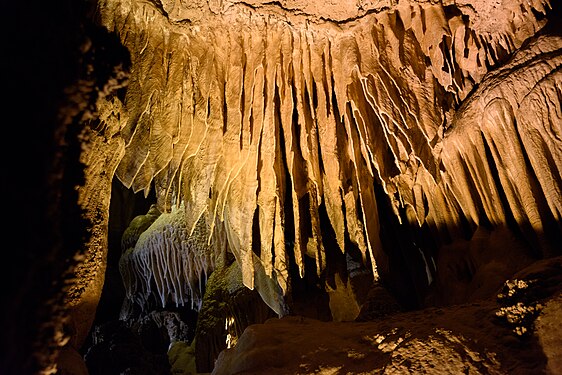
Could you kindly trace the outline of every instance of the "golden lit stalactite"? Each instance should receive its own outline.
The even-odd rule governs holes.
[[[469,220],[476,224],[484,217],[494,225],[506,225],[507,216],[512,216],[527,239],[537,252],[550,255],[552,246],[541,237],[546,230],[548,217],[558,218],[557,208],[562,202],[556,175],[560,169],[559,161],[562,154],[559,142],[552,142],[562,123],[562,114],[556,111],[560,104],[554,105],[548,100],[534,100],[533,111],[552,114],[547,118],[525,116],[529,109],[528,98],[539,95],[544,99],[546,91],[555,95],[562,79],[558,69],[562,64],[562,39],[558,37],[540,37],[525,50],[517,53],[509,64],[490,75],[473,96],[458,112],[455,126],[444,140],[442,159],[448,172],[446,182],[447,194],[458,203]],[[552,160],[539,166],[536,160]],[[533,129],[546,127],[547,131],[538,132]],[[543,53],[550,51],[548,59]],[[459,171],[458,176],[450,171]]]
[[[543,106],[537,123],[519,117],[519,102],[524,105],[535,97],[545,103],[542,87],[553,94],[558,92],[560,39],[553,37],[540,39],[537,46],[515,55],[505,73],[512,72],[514,83],[520,63],[538,83],[496,85],[492,71],[547,23],[548,1],[508,2],[501,7],[483,2],[430,3],[411,1],[366,4],[360,9],[347,4],[331,15],[324,9],[295,2],[281,4],[224,2],[183,4],[164,2],[161,10],[147,2],[107,0],[98,4],[104,26],[117,32],[132,55],[132,80],[125,103],[131,117],[122,133],[127,148],[115,175],[128,187],[147,192],[154,181],[162,209],[184,200],[188,229],[204,216],[210,227],[209,236],[221,232],[241,266],[245,286],[258,289],[255,272],[263,272],[287,292],[289,259],[293,258],[302,278],[306,257],[314,258],[319,275],[326,266],[327,252],[322,225],[331,225],[337,241],[329,246],[345,252],[347,235],[371,264],[375,278],[389,273],[388,250],[382,247],[376,186],[381,186],[399,223],[405,218],[414,226],[426,225],[444,243],[466,230],[464,221],[474,230],[484,219],[493,226],[504,226],[511,216],[528,237],[541,236],[545,219],[538,211],[547,208],[555,219],[560,217],[559,181],[560,143],[556,137],[532,129],[558,129],[560,114]],[[532,174],[530,184],[515,184],[509,173]],[[496,176],[494,165],[511,156],[505,173]],[[494,98],[504,98],[511,106],[512,115],[498,107]],[[283,232],[294,231],[294,249],[286,245]],[[538,251],[549,252],[547,241],[538,240]],[[325,209],[329,223],[322,222],[319,211]],[[527,152],[532,171],[522,163]],[[534,60],[539,51],[552,51]],[[508,192],[505,199],[499,196],[500,189]],[[292,229],[285,227],[291,214]],[[514,115],[516,127],[509,122]]]

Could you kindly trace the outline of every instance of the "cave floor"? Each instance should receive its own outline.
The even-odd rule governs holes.
[[[235,347],[222,352],[217,361],[213,374],[420,374],[561,374],[562,368],[562,258],[562,257],[538,262],[520,272],[499,291],[497,298],[459,305],[400,313],[366,322],[324,322],[298,316],[289,316],[248,327],[239,339]]]

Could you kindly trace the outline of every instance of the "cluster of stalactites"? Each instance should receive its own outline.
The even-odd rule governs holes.
[[[212,246],[208,242],[208,227],[203,217],[198,221],[193,231],[186,224],[184,207],[173,206],[170,213],[162,213],[148,229],[141,234],[134,247],[125,251],[120,258],[119,266],[126,292],[126,304],[135,304],[144,309],[152,296],[164,307],[169,303],[175,303],[176,306],[190,304],[192,309],[200,310],[207,276],[214,270],[216,257]]]
[[[352,242],[371,263],[374,277],[386,271],[387,265],[379,234],[379,217],[375,186],[381,186],[397,216],[405,208],[412,223],[427,223],[434,232],[451,232],[474,200],[493,197],[498,187],[475,186],[462,180],[478,176],[470,168],[482,168],[477,164],[456,168],[483,150],[469,145],[457,164],[456,142],[444,142],[446,130],[455,128],[455,110],[490,70],[499,66],[547,21],[541,16],[550,9],[548,0],[508,1],[500,7],[478,3],[483,8],[427,2],[405,1],[340,25],[317,19],[311,23],[304,15],[290,19],[235,4],[196,23],[174,24],[151,3],[128,0],[108,0],[99,2],[103,25],[118,32],[124,45],[131,51],[132,72],[125,102],[130,120],[121,132],[127,149],[115,175],[128,187],[146,192],[154,185],[162,205],[181,198],[194,219],[188,218],[188,227],[203,214],[227,236],[228,245],[242,266],[244,284],[254,288],[254,248],[259,248],[260,260],[268,276],[275,277],[284,292],[287,288],[289,258],[294,259],[302,277],[306,255],[316,260],[317,273],[324,271],[327,260],[322,228],[331,225],[336,240],[329,245],[344,252]],[[489,212],[511,210],[497,199]],[[469,193],[448,186],[451,180],[460,181]],[[294,247],[285,245],[286,233],[291,233]],[[475,118],[469,121],[478,129],[483,119]],[[511,145],[498,151],[509,152]]]

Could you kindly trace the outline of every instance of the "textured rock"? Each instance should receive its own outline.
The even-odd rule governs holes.
[[[271,305],[279,306],[277,293],[266,290],[270,284],[288,293],[290,258],[303,276],[306,256],[315,260],[317,274],[325,273],[330,251],[348,252],[347,238],[360,251],[375,280],[390,274],[388,252],[381,244],[379,205],[374,186],[381,186],[398,220],[417,226],[427,225],[439,245],[460,237],[471,237],[479,227],[516,227],[535,256],[553,256],[560,225],[561,200],[560,183],[561,146],[558,135],[561,121],[559,97],[560,36],[542,35],[521,46],[545,24],[549,6],[543,1],[521,4],[512,0],[501,7],[480,3],[433,4],[416,2],[344,4],[335,13],[333,4],[323,7],[299,1],[278,3],[196,2],[188,5],[178,2],[152,2],[100,1],[101,23],[118,33],[132,56],[131,78],[123,106],[116,97],[100,103],[100,128],[94,131],[82,156],[86,168],[86,184],[80,191],[80,204],[93,220],[86,257],[76,270],[77,283],[71,286],[68,301],[73,310],[75,340],[78,346],[91,324],[103,281],[110,185],[113,174],[136,192],[155,188],[159,207],[167,216],[172,207],[183,206],[183,232],[191,234],[203,219],[215,255],[227,248],[237,257],[246,287],[257,289]],[[181,304],[191,295],[198,276],[187,275],[188,284],[177,281],[182,272],[171,272],[182,262],[166,262],[162,245],[153,255],[152,267],[143,269],[140,255],[128,275],[142,275],[129,295],[146,293],[153,279],[162,305],[169,299]],[[326,245],[326,225],[334,232],[335,244]],[[286,232],[292,232],[295,246],[285,244]],[[483,19],[492,12],[496,23]],[[208,262],[197,263],[198,274]],[[162,244],[162,233],[153,242]],[[539,116],[524,116],[531,111]]]
[[[369,322],[320,322],[316,320],[297,316],[274,319],[248,327],[234,348],[223,351],[218,358],[213,374],[315,374],[319,373],[372,374],[401,374],[408,373],[431,374],[439,373],[512,374],[558,373],[559,362],[556,355],[560,353],[559,327],[550,326],[561,317],[559,309],[562,271],[561,257],[535,263],[518,275],[520,285],[528,285],[523,292],[510,295],[511,302],[535,302],[545,306],[534,322],[528,321],[529,331],[524,335],[518,335],[497,313],[501,311],[504,298],[482,300],[477,303],[399,313]]]
[[[11,302],[2,325],[9,370],[55,372],[56,351],[65,345],[79,346],[92,322],[104,279],[110,183],[114,175],[137,192],[155,188],[162,213],[183,202],[190,233],[204,216],[216,251],[228,247],[241,266],[244,284],[263,293],[261,285],[279,286],[284,293],[291,293],[291,276],[315,273],[324,277],[336,255],[357,247],[374,278],[389,279],[396,248],[383,242],[387,201],[397,222],[429,232],[439,251],[422,253],[427,284],[450,285],[471,296],[488,294],[501,279],[534,259],[560,254],[561,213],[560,4],[553,1],[403,1],[315,2],[295,1],[164,1],[102,0],[97,3],[100,24],[117,34],[132,56],[132,77],[123,102],[118,93],[124,86],[122,70],[106,83],[108,72],[84,58],[93,44],[79,39],[85,31],[69,6],[45,5],[25,7],[7,4],[6,14],[23,16],[7,29],[24,48],[7,49],[9,78],[16,77],[8,90],[16,100],[6,106],[16,115],[5,137],[19,147],[6,157],[8,182],[15,186],[6,194],[22,248],[9,272]],[[84,65],[83,77],[78,77],[76,64],[62,64],[77,56]],[[22,149],[38,163],[20,165]],[[274,283],[259,282],[256,270],[270,278]],[[114,49],[96,62],[112,61]],[[68,308],[72,319],[64,319]]]
[[[537,257],[556,255],[560,232],[562,147],[558,135],[562,118],[559,99],[562,38],[554,33],[538,32],[547,22],[550,6],[545,0],[525,4],[510,0],[500,7],[486,3],[376,3],[319,7],[313,3],[171,2],[154,3],[127,1],[100,1],[101,24],[117,32],[132,55],[131,79],[124,102],[128,120],[120,134],[126,147],[115,176],[134,192],[155,189],[162,215],[177,215],[181,206],[183,231],[190,234],[204,221],[211,255],[232,252],[241,268],[243,285],[259,291],[263,299],[281,316],[285,314],[277,288],[284,294],[291,292],[291,261],[303,278],[307,258],[313,259],[317,275],[325,277],[333,319],[344,320],[379,314],[356,297],[344,274],[326,275],[336,254],[358,250],[374,281],[391,279],[393,248],[388,242],[383,247],[381,218],[388,218],[384,199],[399,225],[427,229],[439,249],[433,254],[418,248],[427,288],[436,284],[435,303],[460,302],[489,295],[505,278]],[[124,258],[139,267],[125,275],[144,275],[128,295],[148,293],[153,279],[162,305],[169,297],[177,303],[193,293],[177,291],[191,283],[179,283],[174,264],[164,260],[181,252],[143,251],[140,245]],[[502,242],[514,235],[507,262],[499,266]],[[151,242],[164,244],[166,235],[158,233]]]
[[[159,216],[160,216],[161,212],[157,209],[156,205],[153,204],[145,215],[139,215],[133,218],[126,229],[123,233],[121,239],[121,249],[123,253],[130,252],[133,250],[141,234],[146,231]]]
[[[182,341],[179,341],[172,344],[168,352],[168,356],[171,367],[171,373],[175,375],[196,375],[195,351],[193,347]]]
[[[276,315],[261,299],[256,290],[250,290],[243,285],[240,266],[235,262],[227,267],[220,267],[212,273],[207,284],[202,306],[198,318],[195,339],[191,346],[194,348],[194,352],[197,371],[201,373],[211,372],[218,356],[221,351],[234,345],[236,340],[249,325],[263,322]]]
[[[537,327],[537,334],[543,348],[548,361],[547,364],[547,373],[552,374],[560,373],[562,370],[562,344],[561,340],[562,334],[558,322],[560,321],[562,308],[562,295],[558,295],[557,298],[547,303],[542,311],[542,316],[538,318],[536,325]]]
[[[515,226],[531,245],[534,255],[551,255],[560,230],[561,195],[560,190],[561,144],[558,135],[562,118],[559,101],[560,89],[560,36],[544,35],[523,44],[546,24],[551,5],[546,1],[506,1],[501,6],[484,2],[427,3],[414,1],[345,3],[320,5],[308,2],[161,2],[156,5],[146,2],[105,0],[98,4],[103,25],[121,35],[122,42],[131,52],[133,69],[125,103],[130,118],[122,133],[126,149],[115,175],[127,186],[146,193],[154,183],[162,209],[184,202],[187,227],[193,229],[201,216],[210,224],[216,246],[223,247],[225,239],[242,268],[245,286],[255,288],[255,248],[268,276],[277,281],[285,294],[289,288],[289,260],[293,258],[302,277],[305,257],[314,258],[318,275],[324,273],[328,256],[322,227],[331,226],[337,242],[332,251],[347,252],[346,236],[372,267],[373,279],[390,275],[388,249],[383,248],[380,237],[379,205],[374,186],[381,186],[398,220],[418,228],[426,224],[439,245],[473,234],[478,226]],[[294,247],[285,246],[286,232],[294,233]],[[325,208],[328,223],[318,213]]]
[[[80,254],[79,264],[74,271],[74,282],[70,284],[67,294],[67,306],[71,309],[70,320],[72,336],[71,341],[75,348],[79,349],[84,342],[94,320],[96,308],[101,296],[105,275],[106,265],[109,210],[112,177],[124,151],[124,142],[118,137],[114,137],[124,123],[127,117],[115,115],[121,111],[119,99],[106,99],[102,97],[98,101],[99,120],[101,124],[100,128],[86,127],[84,136],[88,146],[82,151],[81,162],[86,166],[85,173],[85,184],[78,188],[79,197],[78,203],[85,216],[91,220],[90,235],[90,241],[84,245],[84,254]]]
[[[174,206],[170,213],[163,213],[155,218],[152,223],[147,223],[145,230],[138,234],[138,238],[133,247],[125,247],[119,262],[119,267],[126,290],[126,298],[120,319],[127,320],[134,309],[133,304],[143,312],[150,298],[154,298],[164,308],[169,302],[179,306],[190,304],[192,309],[200,310],[204,289],[208,275],[214,270],[216,257],[208,242],[207,225],[203,218],[191,233],[187,227],[184,216],[185,210],[181,207]],[[134,219],[130,228],[135,232],[136,224]],[[124,240],[130,241],[127,231],[125,231]]]
[[[366,270],[364,266],[354,260],[346,253],[346,276],[344,279],[338,272],[334,276],[334,286],[328,285],[325,287],[329,297],[329,307],[333,321],[353,321],[360,315],[361,311],[370,298],[372,286],[372,274]]]

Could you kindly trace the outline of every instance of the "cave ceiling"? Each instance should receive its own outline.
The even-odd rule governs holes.
[[[375,279],[388,273],[388,250],[381,245],[380,189],[397,221],[407,226],[428,228],[438,243],[472,235],[480,226],[516,228],[541,256],[555,253],[552,233],[560,232],[562,208],[562,108],[562,38],[559,33],[543,32],[552,6],[549,1],[343,1],[339,2],[281,1],[164,1],[100,0],[98,6],[99,23],[117,35],[132,57],[126,96],[99,103],[106,113],[119,113],[119,120],[105,123],[105,132],[118,140],[115,176],[128,188],[148,194],[154,188],[161,211],[169,211],[173,205],[185,207],[187,227],[192,228],[203,217],[209,229],[209,241],[219,249],[228,247],[242,266],[244,285],[254,289],[255,268],[260,267],[286,291],[289,281],[289,259],[293,259],[302,277],[305,257],[313,258],[319,275],[327,265],[325,226],[332,228],[335,240],[329,247],[345,253],[351,245],[359,249],[372,268]],[[287,232],[293,233],[288,245]]]

